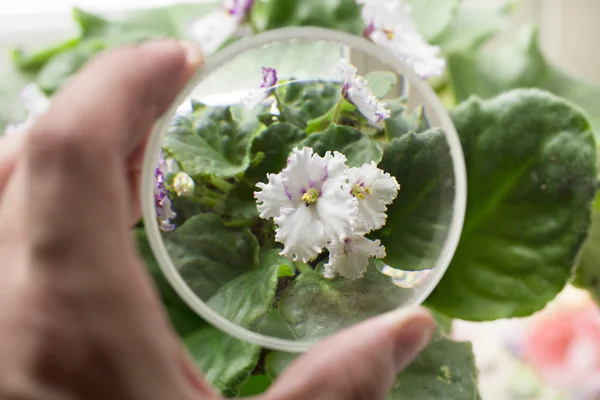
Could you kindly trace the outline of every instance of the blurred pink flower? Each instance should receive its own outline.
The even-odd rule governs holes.
[[[546,385],[572,393],[579,399],[600,399],[600,309],[591,301],[583,303],[564,305],[541,315],[534,319],[532,324],[526,333],[522,344],[521,355],[524,360],[534,368]]]

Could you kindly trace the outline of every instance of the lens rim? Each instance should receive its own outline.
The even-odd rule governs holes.
[[[265,335],[251,331],[230,321],[213,310],[192,291],[180,275],[169,256],[161,236],[157,219],[154,195],[156,157],[171,120],[179,107],[200,83],[214,72],[246,51],[274,43],[295,40],[322,40],[336,42],[360,51],[390,67],[410,81],[411,89],[416,89],[438,118],[442,129],[446,136],[451,154],[455,181],[455,193],[452,217],[448,234],[432,273],[427,280],[427,287],[420,288],[421,293],[413,299],[412,303],[401,307],[418,306],[425,300],[441,280],[451,261],[460,239],[466,210],[467,186],[466,168],[461,143],[451,118],[432,88],[414,73],[411,68],[382,48],[361,37],[330,29],[311,27],[290,27],[270,31],[242,39],[226,48],[207,60],[204,66],[200,68],[169,109],[155,125],[147,146],[143,167],[141,195],[145,230],[152,250],[163,273],[170,284],[187,305],[199,315],[218,329],[238,339],[274,350],[301,353],[306,351],[316,341],[294,341]]]

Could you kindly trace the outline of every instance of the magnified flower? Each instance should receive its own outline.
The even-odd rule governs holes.
[[[387,206],[392,203],[397,196],[400,186],[394,177],[378,168],[374,161],[369,164],[365,164],[359,168],[350,168],[346,173],[347,179],[346,188],[358,201],[358,218],[357,233],[366,233],[380,228],[385,225]]]
[[[363,77],[357,75],[357,69],[345,59],[341,59],[339,64],[339,68],[344,82],[343,95],[348,101],[355,105],[361,114],[372,123],[377,123],[385,119],[390,118],[391,114],[390,110],[386,108],[386,104],[379,101],[367,86],[367,83]]]
[[[417,74],[423,78],[442,75],[446,66],[445,60],[439,57],[440,47],[430,45],[418,31],[414,23],[411,13],[411,7],[402,0],[357,0],[358,4],[363,4],[362,16],[367,24],[364,35],[377,44],[387,49],[398,58],[412,67]]]
[[[41,115],[47,111],[50,105],[50,101],[37,85],[33,84],[30,84],[23,89],[20,94],[20,98],[24,105],[24,106],[28,113],[26,121],[20,123],[8,125],[5,130],[4,135],[9,135],[21,132],[29,128]]]
[[[244,99],[242,99],[242,104],[247,108],[251,110],[255,108],[259,105],[271,94],[273,87],[277,84],[278,80],[277,73],[276,69],[272,68],[267,68],[263,67],[262,71],[263,75],[263,80],[259,88],[254,90],[250,91]]]
[[[324,277],[330,279],[338,275],[342,276],[349,279],[357,279],[362,277],[367,269],[370,258],[384,258],[386,254],[384,248],[379,240],[374,241],[361,236],[355,236],[341,241],[335,241],[327,247],[330,253],[329,262],[325,264]]]
[[[294,149],[287,166],[279,175],[269,175],[268,183],[260,183],[256,186],[262,190],[255,193],[261,218],[273,218],[277,225],[276,240],[284,245],[281,255],[298,261],[307,262],[315,258],[329,242],[342,240],[353,235],[353,229],[358,211],[356,198],[342,188],[345,177],[344,173],[347,168],[345,156],[337,152],[332,154],[328,152],[324,157],[315,154],[311,148],[307,147],[300,150]]]
[[[175,218],[176,214],[172,209],[172,204],[169,198],[165,183],[165,172],[167,169],[167,162],[166,162],[163,154],[161,152],[155,174],[156,183],[155,190],[155,199],[157,216],[160,229],[165,232],[171,232],[175,230],[175,225],[171,223],[171,219]]]
[[[219,9],[212,12],[206,16],[195,21],[190,27],[190,34],[199,44],[205,54],[211,54],[217,50],[235,34],[238,29],[246,20],[254,4],[254,0],[224,0]]]

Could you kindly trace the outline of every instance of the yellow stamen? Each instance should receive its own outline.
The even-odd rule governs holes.
[[[314,189],[310,189],[302,196],[302,200],[308,205],[312,204],[316,202],[319,196],[318,190]]]
[[[383,31],[387,36],[389,40],[390,40],[394,39],[395,35],[393,31],[389,29],[384,29]]]
[[[361,200],[362,200],[367,196],[371,194],[369,188],[356,184],[352,190],[352,195]]]

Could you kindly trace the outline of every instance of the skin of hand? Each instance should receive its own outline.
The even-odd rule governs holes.
[[[198,373],[169,324],[154,287],[139,258],[130,228],[140,215],[138,188],[145,143],[151,128],[203,61],[202,55],[192,44],[163,40],[108,52],[89,63],[54,97],[49,111],[27,132],[0,139],[0,258],[3,270],[0,285],[0,399],[97,400],[202,400],[222,398]],[[355,326],[314,345],[308,353],[298,359],[260,399],[313,400],[385,399],[397,373],[404,369],[428,343],[435,329],[432,316],[425,310],[415,309],[389,313]]]

